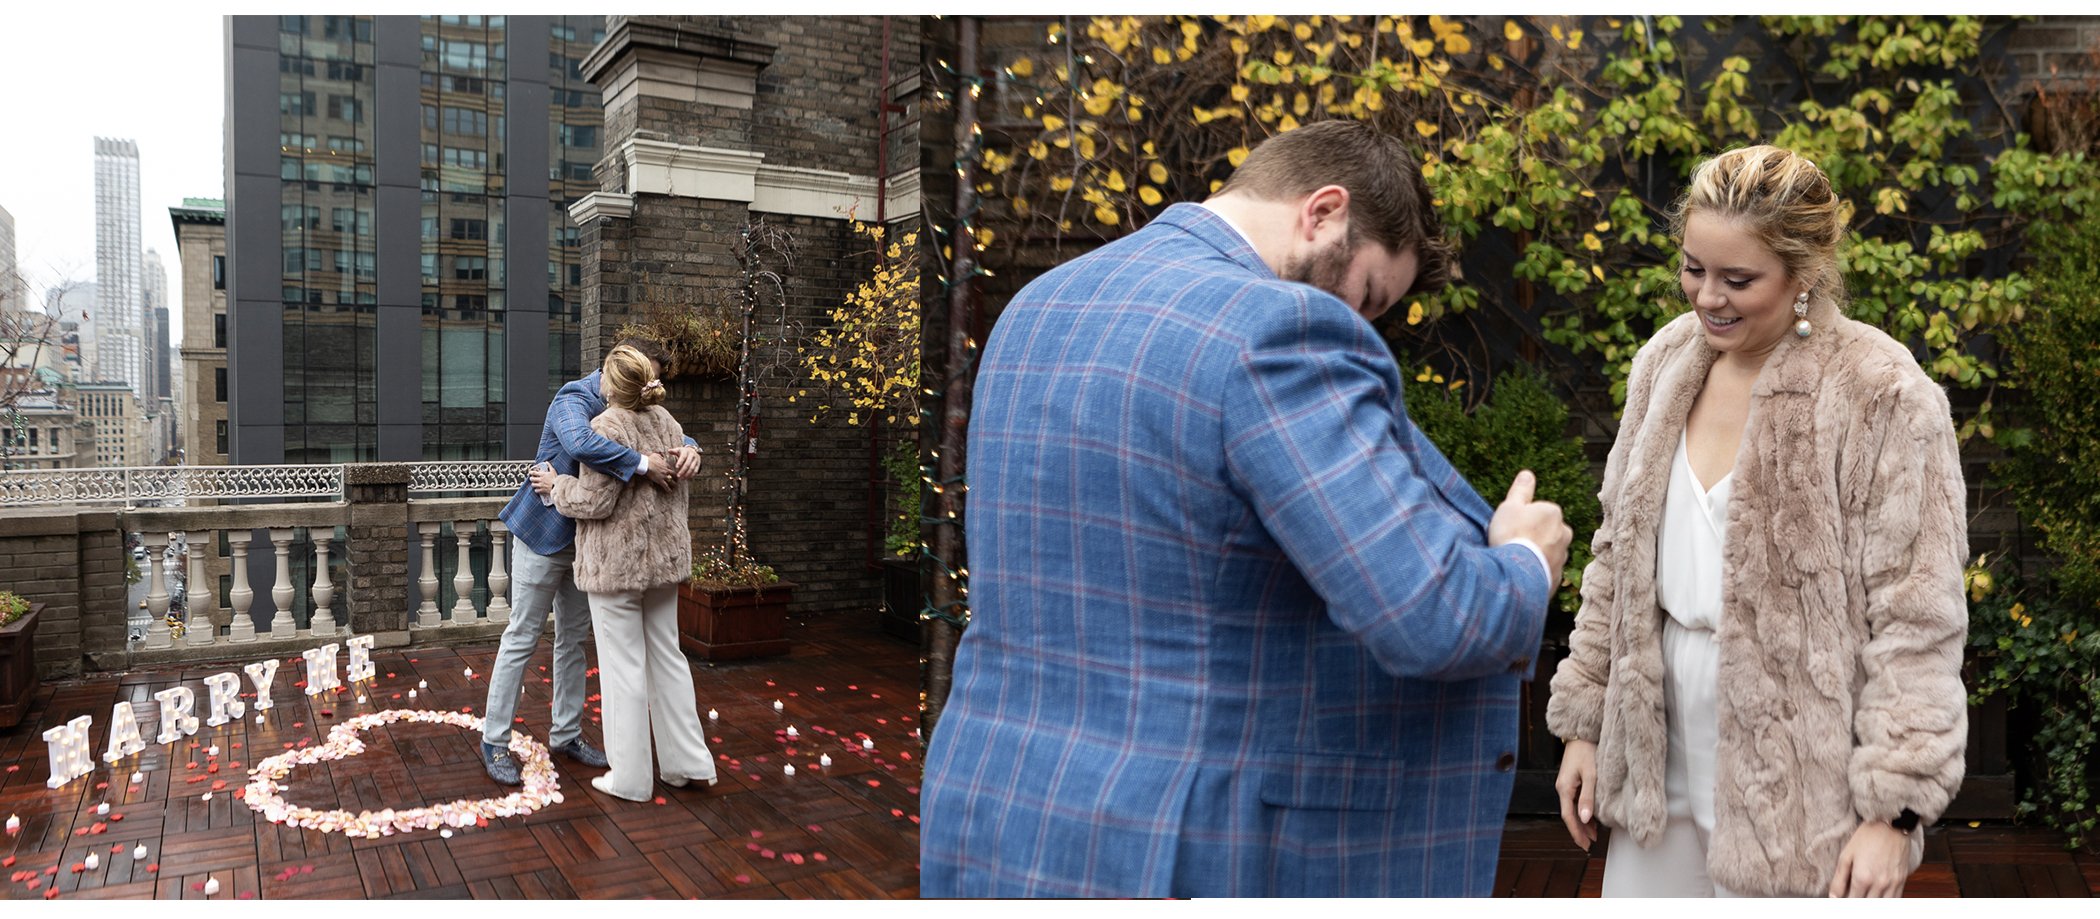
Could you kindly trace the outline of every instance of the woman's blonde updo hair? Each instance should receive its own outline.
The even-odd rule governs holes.
[[[604,361],[603,374],[608,386],[608,402],[615,407],[631,410],[639,410],[662,403],[665,397],[665,389],[656,374],[650,360],[634,347],[621,344],[610,351]]]
[[[1736,222],[1779,258],[1792,279],[1807,284],[1812,299],[1828,299],[1842,307],[1846,297],[1836,255],[1846,229],[1847,209],[1835,193],[1827,176],[1808,159],[1778,146],[1762,145],[1727,151],[1700,164],[1671,212],[1672,234],[1681,242],[1689,214],[1701,211]]]

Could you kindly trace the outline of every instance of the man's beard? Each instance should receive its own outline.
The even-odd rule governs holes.
[[[1342,289],[1352,258],[1352,248],[1345,239],[1323,249],[1317,250],[1308,258],[1287,261],[1281,274],[1282,279],[1311,285],[1344,300]]]

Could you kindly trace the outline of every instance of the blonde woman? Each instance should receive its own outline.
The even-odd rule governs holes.
[[[1845,209],[1816,165],[1784,149],[1762,146],[1727,152],[1700,165],[1672,217],[1681,246],[1681,288],[1693,308],[1658,331],[1634,359],[1622,423],[1608,461],[1593,563],[1585,571],[1571,655],[1553,677],[1548,727],[1567,742],[1557,788],[1572,838],[1588,849],[1599,821],[1612,827],[1604,879],[1605,896],[1897,896],[1922,857],[1922,827],[1940,816],[1964,775],[1965,693],[1959,674],[1967,621],[1961,575],[1966,546],[1964,488],[1948,401],[1907,349],[1879,330],[1840,315],[1845,296],[1837,263]]]
[[[679,788],[696,779],[714,785],[717,773],[700,725],[689,666],[677,643],[676,584],[690,575],[691,549],[687,520],[688,483],[680,478],[672,488],[628,487],[619,480],[583,465],[579,477],[535,470],[532,487],[552,496],[557,511],[577,521],[574,581],[588,594],[600,668],[605,751],[610,771],[591,780],[592,786],[609,795],[638,802],[651,799],[650,754],[653,734],[657,767],[666,783]],[[645,454],[667,453],[685,443],[681,427],[661,405],[666,393],[651,361],[634,348],[622,344],[607,354],[599,383],[608,408],[590,422],[594,432]]]

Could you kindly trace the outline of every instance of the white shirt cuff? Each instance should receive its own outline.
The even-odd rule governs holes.
[[[1514,537],[1507,544],[1520,545],[1529,550],[1537,559],[1547,579],[1547,591],[1549,595],[1557,589],[1559,577],[1557,572],[1552,571],[1547,559],[1540,547],[1528,538],[1520,537]]]
[[[646,475],[649,471],[650,467],[648,454],[642,452],[635,474]]]

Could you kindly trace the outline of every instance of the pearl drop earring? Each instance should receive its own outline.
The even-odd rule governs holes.
[[[1793,308],[1797,318],[1794,329],[1797,336],[1804,339],[1810,336],[1813,331],[1812,325],[1806,317],[1808,309],[1809,295],[1807,291],[1803,291],[1797,295]]]

